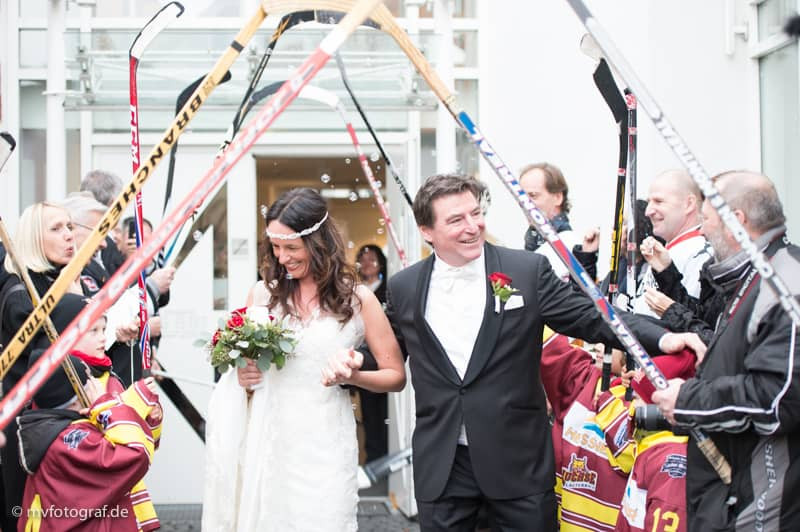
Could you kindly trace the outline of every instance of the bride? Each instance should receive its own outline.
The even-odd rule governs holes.
[[[342,239],[321,196],[310,188],[286,191],[269,209],[266,217],[268,246],[261,268],[262,280],[248,294],[247,306],[266,306],[278,319],[288,315],[297,345],[281,371],[273,366],[264,374],[248,359],[249,366],[223,374],[210,399],[206,440],[206,470],[202,530],[215,531],[356,531],[358,453],[354,415],[348,391],[338,386],[327,387],[330,378],[324,371],[327,361],[344,351],[354,360],[353,367],[360,367],[361,354],[352,349],[365,341],[378,360],[379,371],[353,371],[341,382],[377,392],[402,390],[406,381],[400,348],[377,299],[368,288],[357,284],[354,270],[346,261]]]

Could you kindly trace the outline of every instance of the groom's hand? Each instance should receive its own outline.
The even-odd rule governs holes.
[[[359,369],[363,363],[363,356],[360,352],[352,348],[348,349],[341,349],[329,357],[327,367],[323,368],[321,381],[324,386],[333,386],[343,384],[350,384],[353,379],[358,375]]]

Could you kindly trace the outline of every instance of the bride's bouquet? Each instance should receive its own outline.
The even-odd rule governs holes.
[[[194,344],[208,351],[210,364],[222,374],[232,367],[245,367],[248,358],[256,361],[257,367],[262,371],[267,371],[272,363],[280,370],[285,365],[287,357],[293,353],[296,343],[287,324],[288,317],[283,320],[279,320],[269,313],[267,307],[245,307],[233,311],[227,319],[220,317],[219,326],[210,340],[199,340]]]

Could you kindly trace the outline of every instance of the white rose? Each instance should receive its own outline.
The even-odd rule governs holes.
[[[264,306],[254,306],[248,308],[247,315],[251,320],[260,325],[265,325],[270,323],[270,316],[269,309]]]
[[[249,346],[250,345],[248,341],[241,340],[243,341],[238,341],[236,344],[236,346],[241,348],[243,349],[247,349]]]
[[[239,350],[233,349],[228,353],[229,358],[233,360],[237,358],[238,358],[241,353]]]

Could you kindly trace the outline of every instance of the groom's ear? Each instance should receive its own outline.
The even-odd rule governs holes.
[[[432,237],[431,239],[432,232],[432,228],[425,226],[418,226],[418,228],[423,238],[427,244],[432,246]]]

